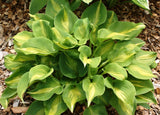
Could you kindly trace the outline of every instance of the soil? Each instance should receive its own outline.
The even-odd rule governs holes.
[[[138,37],[146,42],[145,46],[142,47],[143,50],[153,51],[157,52],[157,58],[156,60],[157,66],[156,68],[152,70],[155,75],[157,75],[157,78],[153,78],[152,80],[155,90],[155,96],[157,100],[157,104],[156,105],[151,103],[149,104],[151,108],[152,109],[146,109],[141,106],[137,106],[136,115],[160,115],[160,0],[150,0],[150,11],[147,11],[131,3],[127,3],[121,2],[115,6],[108,10],[111,10],[115,11],[118,16],[118,19],[122,21],[127,21],[139,23],[140,22],[145,23],[146,27],[141,33]],[[16,0],[8,1],[11,3],[6,3],[5,1],[1,0],[0,1],[0,54],[0,97],[2,93],[2,92],[5,88],[6,87],[4,81],[11,73],[4,67],[4,56],[10,53],[15,53],[14,49],[13,48],[13,40],[9,38],[11,38],[17,33],[21,31],[28,30],[30,30],[29,29],[26,24],[26,23],[29,19],[29,11],[28,9],[30,0]],[[24,113],[27,109],[29,105],[33,100],[28,96],[26,94],[25,98],[26,102],[27,103],[22,105],[18,98],[14,98],[9,105],[8,110],[4,110],[0,105],[0,115],[19,115],[15,111],[19,111],[20,115],[23,115]],[[65,112],[64,115],[82,115],[82,111],[86,108],[82,105],[76,105],[75,113],[73,114],[72,114],[68,111]],[[107,111],[109,112],[109,115],[117,115],[116,111],[111,107],[107,107]],[[84,10],[83,6],[76,11],[76,15],[80,15],[82,10]]]

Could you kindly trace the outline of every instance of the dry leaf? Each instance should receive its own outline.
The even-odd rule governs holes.
[[[28,107],[15,107],[11,108],[12,112],[15,113],[26,113],[26,112],[28,109]]]

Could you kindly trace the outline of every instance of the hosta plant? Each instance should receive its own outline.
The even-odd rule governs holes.
[[[66,6],[58,7],[61,3],[57,2],[57,10],[50,4],[50,9],[47,9],[53,13],[37,14],[31,15],[31,19],[27,24],[32,30],[31,32],[27,31],[21,32],[14,36],[14,47],[16,51],[16,54],[10,54],[5,57],[5,65],[12,73],[5,81],[7,87],[1,97],[0,102],[6,109],[10,99],[18,95],[19,98],[24,102],[24,94],[30,95],[34,100],[25,115],[60,115],[68,109],[73,112],[77,103],[83,104],[86,108],[83,114],[86,115],[108,115],[105,107],[110,105],[114,107],[120,115],[133,115],[137,104],[146,106],[146,103],[156,103],[153,93],[153,86],[150,79],[157,76],[152,75],[151,68],[155,68],[155,63],[156,53],[142,50],[141,49],[145,42],[135,37],[146,27],[141,23],[124,22],[118,21],[116,14],[112,11],[107,11],[105,6],[102,1],[98,1],[86,8],[80,19]]]

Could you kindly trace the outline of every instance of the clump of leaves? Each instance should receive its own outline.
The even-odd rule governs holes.
[[[74,112],[75,104],[79,102],[86,104],[87,108],[83,114],[86,115],[94,113],[97,115],[108,115],[104,106],[111,105],[117,110],[120,115],[130,115],[134,114],[137,104],[144,105],[151,102],[156,103],[155,99],[152,92],[153,88],[152,82],[149,80],[153,77],[157,77],[152,74],[151,69],[155,67],[155,63],[156,53],[142,50],[141,49],[145,42],[135,37],[146,27],[142,23],[122,22],[118,20],[116,14],[112,11],[107,11],[105,5],[100,1],[98,1],[88,7],[82,14],[80,19],[66,6],[60,7],[62,3],[57,2],[57,7],[53,7],[51,3],[47,11],[52,11],[52,13],[46,11],[46,14],[39,14],[31,15],[31,19],[27,24],[32,30],[32,32],[26,31],[21,32],[14,36],[14,47],[16,51],[16,55],[10,54],[5,57],[5,65],[9,70],[13,72],[12,75],[5,80],[7,87],[3,93],[0,102],[6,109],[10,98],[18,95],[22,102],[24,93],[30,94],[29,95],[36,100],[30,105],[30,107],[25,115],[32,115],[30,114],[38,115],[42,114],[49,115],[58,115],[64,112],[69,108],[70,112]]]

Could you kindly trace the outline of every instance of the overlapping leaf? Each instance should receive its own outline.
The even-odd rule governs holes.
[[[21,46],[21,48],[17,48],[18,51],[22,52],[27,55],[33,54],[45,56],[48,55],[52,55],[58,51],[56,50],[55,49],[53,45],[53,42],[51,40],[41,37],[36,37],[38,38],[34,38],[30,39]]]
[[[117,15],[116,15],[114,11],[107,11],[107,18],[105,22],[101,25],[100,24],[100,28],[107,28],[113,23],[117,21],[118,21]]]
[[[157,103],[155,98],[152,92],[148,92],[148,93],[141,95],[137,95],[136,98],[136,102],[139,103],[155,103],[156,104]]]
[[[129,73],[130,74],[134,77],[138,79],[146,80],[150,79],[157,76],[153,75],[153,74],[148,66],[144,65],[142,65],[138,64],[140,65],[132,64],[128,66],[127,69]]]
[[[132,0],[135,4],[147,10],[150,10],[149,5],[149,0]]]
[[[83,80],[83,90],[85,91],[87,100],[88,102],[88,107],[90,105],[92,101],[95,97],[103,95],[103,94],[105,90],[104,81],[103,76],[99,75],[93,75],[91,79],[87,78]]]
[[[23,65],[23,63],[21,62],[14,61],[14,60],[16,56],[17,55],[12,54],[8,54],[10,55],[5,56],[4,60],[5,58],[5,66],[8,70],[13,71],[14,71],[22,67]]]
[[[135,51],[134,50],[130,51],[126,51],[126,49],[121,50],[117,49],[113,50],[112,50],[108,56],[108,58],[110,61],[110,62],[114,63],[118,63],[120,65],[124,67],[124,66],[128,66],[130,63],[131,65],[131,63],[134,57],[135,53]]]
[[[54,24],[54,19],[48,15],[43,13],[37,13],[34,15],[30,14],[31,20],[29,21],[31,24],[32,25],[34,21],[43,20],[48,21],[50,26],[52,27]],[[32,27],[31,26],[31,28],[32,28]]]
[[[110,80],[107,78],[105,78],[105,82],[104,82],[106,86],[107,87],[112,89],[113,91],[114,92],[107,90],[110,91],[106,94],[108,94],[110,98],[109,102],[112,106],[116,108],[116,109],[120,115],[132,115],[134,113],[135,103],[135,99],[136,91],[134,87],[130,82],[126,80],[122,81],[116,80]]]
[[[134,86],[136,90],[136,95],[140,95],[148,92],[154,89],[153,86],[152,82],[150,81],[152,80],[142,80],[131,77],[130,76],[128,80],[134,85]]]
[[[3,93],[0,98],[0,104],[6,109],[8,105],[9,101],[8,103],[8,99],[12,97],[17,93],[15,89],[12,89],[8,87],[3,91]]]
[[[107,28],[109,29],[103,29],[103,28],[98,31],[98,37],[101,42],[109,39],[123,40],[127,40],[137,37],[142,30],[143,29],[145,28],[145,25],[141,23],[136,23],[138,24],[131,22],[126,22],[116,21],[116,22],[112,24]]]
[[[43,102],[39,101],[36,101],[32,102],[32,103],[29,108],[25,114],[26,115],[33,115],[31,114],[38,115],[45,115],[44,109]]]
[[[108,115],[108,112],[107,114],[105,106],[101,105],[92,105],[94,106],[90,106],[88,109],[87,107],[83,113],[83,115]]]
[[[136,92],[135,88],[132,83],[127,80],[121,81],[117,80],[113,80],[109,88],[111,88],[115,94],[122,102],[131,104],[132,103],[134,102],[134,97],[135,99]],[[105,82],[104,82],[107,87],[108,87],[108,83],[111,81],[108,82],[108,78],[105,78]]]
[[[86,8],[86,9],[82,14],[81,18],[88,18],[90,21],[94,26],[97,25],[98,26],[104,23],[106,19],[107,15],[107,11],[105,6],[102,2],[101,0],[99,1],[94,3],[90,6]]]
[[[100,56],[98,57],[93,58],[89,58],[91,55],[91,51],[90,47],[89,47],[85,45],[84,46],[80,46],[78,50],[80,53],[79,57],[82,62],[83,62],[84,66],[84,67],[88,64],[93,68],[95,68],[99,65],[101,61],[101,57]]]
[[[127,77],[127,73],[125,69],[123,67],[116,63],[110,63],[104,67],[104,73],[106,74],[107,73],[111,75],[113,77],[119,80],[125,80]]]
[[[21,52],[17,52],[17,54],[14,59],[15,62],[25,62],[23,64],[27,61],[32,61],[34,64],[35,59],[36,61],[36,56],[34,55],[25,55],[25,54]]]
[[[134,115],[136,108],[137,104],[136,106],[135,100],[134,103],[125,103],[115,96],[113,92],[111,91],[110,90],[107,94],[109,95],[110,99],[109,98],[109,103],[116,109],[119,114],[120,115]]]
[[[53,70],[53,68],[49,68],[48,66],[44,65],[40,64],[42,65],[37,65],[31,68],[29,72],[29,85],[30,85],[39,80],[42,80],[46,78],[52,74]]]
[[[76,57],[72,56],[74,55],[69,55],[69,52],[64,53],[66,54],[61,54],[59,60],[59,64],[60,70],[64,76],[69,77],[67,78],[71,78],[74,79],[72,78],[82,77],[86,74],[87,70],[88,69],[84,67],[82,62]],[[75,51],[70,51],[73,52]]]
[[[47,38],[51,40],[52,38],[52,31],[48,21],[44,20],[36,20],[38,21],[34,21],[32,25],[33,35],[36,37],[42,37]]]
[[[89,22],[88,18],[84,18],[86,19],[80,19],[75,22],[73,30],[74,30],[74,35],[77,40],[79,40],[79,44],[81,45],[82,44],[86,44],[87,40],[89,40]]]
[[[68,33],[66,32],[64,32],[55,28],[52,28],[53,37],[52,40],[56,45],[62,49],[70,49],[75,47],[78,43],[76,39]]]
[[[55,18],[55,17],[63,7],[65,7],[69,8],[69,4],[68,0],[48,0],[45,12],[46,14],[53,18]]]
[[[21,45],[30,39],[34,37],[32,32],[24,31],[22,32],[21,32],[17,34],[13,37],[14,39],[14,45],[15,43],[18,47],[23,46]]]
[[[94,0],[81,0],[84,2],[88,4]]]
[[[12,73],[5,81],[6,85],[11,88],[16,89],[19,81],[21,77],[22,77],[24,73],[28,71],[28,69],[22,68],[20,69],[19,69]]]
[[[39,83],[33,90],[26,92],[29,93],[34,99],[42,101],[45,101],[52,97],[53,94],[59,94],[61,93],[63,89],[62,87],[57,79],[52,77],[48,77],[44,83]]]
[[[65,7],[56,15],[54,23],[55,27],[60,30],[65,32],[72,33],[73,31],[73,27],[74,23],[78,20],[77,16],[70,10],[67,8]]]
[[[54,95],[52,98],[47,101],[44,102],[45,112],[46,115],[59,115],[63,113],[65,110],[66,112],[67,107],[62,98],[62,96],[58,95]]]
[[[73,11],[79,7],[81,3],[81,0],[73,0],[75,1],[71,1],[70,6],[71,10]]]
[[[114,45],[114,41],[106,41],[102,43],[98,46],[97,47],[94,51],[93,55],[96,57],[101,56],[101,60],[104,61],[106,60],[108,56],[110,51],[112,50]]]
[[[101,105],[105,105],[105,106],[109,105],[110,96],[109,98],[107,93],[109,93],[105,91],[103,95],[102,96],[98,96],[94,98],[93,102],[96,104]]]
[[[48,0],[40,0],[42,1],[36,0],[31,0],[31,2],[29,8],[30,13],[33,14],[37,13],[38,11],[46,5],[47,1]]]
[[[149,65],[149,66],[153,63],[156,58],[156,53],[154,52],[144,51],[141,51],[137,52],[134,59],[132,63],[136,64],[136,63],[144,65],[145,63],[145,65]]]
[[[23,95],[28,87],[29,85],[29,72],[25,72],[27,73],[24,73],[18,83],[17,90],[18,95],[23,102]]]
[[[70,110],[72,112],[72,114],[76,103],[85,99],[85,94],[81,86],[81,84],[76,84],[78,85],[73,86],[75,85],[70,85],[65,88],[62,95],[63,97],[63,99],[67,106]]]

